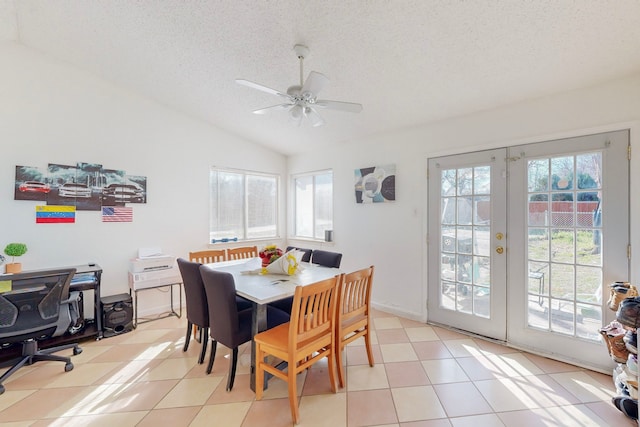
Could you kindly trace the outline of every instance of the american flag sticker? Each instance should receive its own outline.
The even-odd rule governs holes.
[[[76,207],[74,206],[65,206],[47,205],[45,206],[36,206],[36,223],[75,223]]]
[[[102,207],[102,222],[133,222],[133,207]]]

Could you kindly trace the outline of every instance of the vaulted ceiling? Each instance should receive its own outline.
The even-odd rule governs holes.
[[[485,0],[467,1],[445,0],[143,0],[0,0],[0,40],[14,41],[71,64],[125,88],[285,154],[292,154],[436,121],[589,86],[640,72],[640,2],[636,0]],[[250,111],[280,103],[280,97],[236,84],[234,79],[243,78],[284,92],[300,80],[299,62],[292,48],[296,43],[308,46],[311,54],[304,61],[304,78],[311,70],[323,73],[330,81],[318,98],[361,103],[364,110],[358,114],[326,110],[319,111],[327,123],[320,127],[292,124],[285,110],[257,116]]]

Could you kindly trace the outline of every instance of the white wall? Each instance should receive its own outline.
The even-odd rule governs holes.
[[[208,172],[210,165],[244,168],[282,174],[334,169],[334,243],[291,242],[306,246],[342,252],[344,271],[375,264],[376,274],[373,299],[376,306],[416,319],[426,320],[426,167],[428,157],[546,140],[608,130],[631,127],[632,147],[640,147],[640,75],[594,87],[451,120],[372,137],[333,148],[322,147],[312,154],[286,158],[133,94],[69,66],[10,42],[0,46],[0,247],[11,241],[26,242],[30,251],[21,259],[26,269],[97,262],[104,268],[104,296],[127,291],[127,262],[142,246],[160,246],[168,253],[183,257],[190,250],[206,247],[208,231]],[[102,224],[99,212],[77,212],[75,224],[35,225],[35,207],[39,202],[13,201],[15,165],[46,167],[49,162],[65,164],[79,162],[97,163],[148,177],[149,201],[146,205],[134,205],[134,223]],[[354,168],[396,163],[396,203],[358,206],[354,194]],[[640,182],[640,165],[637,154],[631,163],[631,183]],[[152,312],[162,304],[162,298],[144,297],[150,300],[140,308]],[[635,218],[640,210],[640,197],[632,193],[630,217]],[[632,244],[640,248],[640,234],[632,222]],[[633,263],[631,281],[639,277],[640,267]]]
[[[324,148],[310,156],[300,155],[288,158],[289,173],[332,168],[334,172],[334,250],[344,253],[342,267],[348,271],[374,263],[376,267],[372,300],[377,307],[420,320],[426,320],[426,258],[427,190],[426,165],[429,157],[535,142],[618,129],[631,128],[631,143],[636,152],[640,146],[640,74],[596,87],[557,95],[495,110],[373,137],[331,149]],[[391,204],[356,205],[354,194],[354,168],[396,163],[396,201]],[[631,161],[631,184],[640,182],[640,164],[637,153]],[[631,196],[631,218],[636,218],[640,210],[640,197],[634,192]],[[640,248],[640,233],[632,220],[631,229],[631,244]],[[632,262],[631,281],[639,278],[640,266]]]
[[[285,174],[286,159],[280,155],[115,86],[77,69],[11,42],[0,44],[0,251],[10,241],[26,242],[29,250],[21,259],[25,270],[97,262],[103,269],[103,296],[128,292],[127,272],[129,259],[134,257],[139,247],[160,246],[167,254],[187,257],[188,251],[206,248],[209,230],[209,169],[211,165]],[[15,166],[36,166],[46,170],[48,163],[74,165],[78,162],[96,163],[108,168],[125,170],[127,174],[147,176],[148,203],[133,205],[134,219],[133,223],[102,223],[100,211],[77,211],[75,224],[35,224],[35,206],[45,202],[14,201]],[[140,313],[157,312],[160,306],[169,304],[166,296],[147,291],[140,294]],[[283,200],[281,210],[286,211]]]

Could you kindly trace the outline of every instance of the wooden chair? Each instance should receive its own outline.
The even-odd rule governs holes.
[[[338,304],[336,316],[336,361],[340,387],[344,387],[345,383],[342,353],[346,345],[359,338],[364,336],[369,365],[374,367],[374,359],[371,346],[370,327],[370,311],[371,289],[374,270],[374,265],[367,268],[343,275],[343,279],[338,286]]]
[[[246,259],[251,258],[258,257],[258,250],[256,245],[251,247],[245,247],[233,248],[227,249],[228,260]]]
[[[218,250],[206,250],[189,252],[189,260],[192,262],[196,262],[204,264],[219,262],[227,260],[227,254],[225,249],[220,249]]]
[[[332,391],[336,393],[335,362],[335,311],[337,299],[337,286],[341,279],[341,275],[306,286],[296,286],[293,305],[290,321],[277,327],[257,334],[254,338],[256,349],[256,401],[262,398],[265,371],[287,382],[290,407],[293,421],[297,424],[299,420],[299,413],[296,380],[296,375],[325,357],[328,357],[329,373]],[[286,373],[267,363],[264,359],[270,355],[287,363],[288,368]]]

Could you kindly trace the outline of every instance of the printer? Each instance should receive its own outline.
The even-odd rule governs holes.
[[[137,290],[169,285],[182,282],[181,275],[177,266],[174,256],[163,254],[160,248],[141,248],[138,252],[138,257],[131,260],[129,268],[129,287],[135,291]]]

